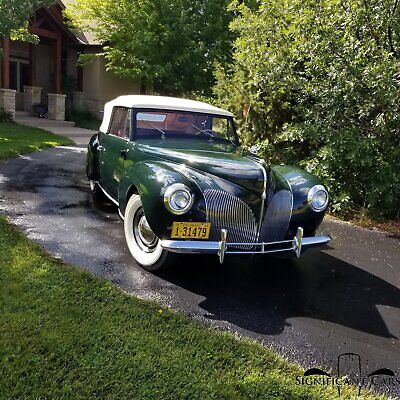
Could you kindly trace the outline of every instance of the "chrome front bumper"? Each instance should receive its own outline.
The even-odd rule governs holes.
[[[212,241],[174,240],[163,240],[161,244],[163,248],[169,251],[179,253],[200,254],[217,254],[221,263],[223,263],[225,254],[258,254],[281,253],[293,253],[299,258],[303,249],[325,245],[332,239],[328,236],[303,237],[303,228],[299,227],[294,238],[290,240],[272,242],[256,243],[229,243],[226,241],[227,235],[227,229],[221,229],[221,238],[220,242]]]

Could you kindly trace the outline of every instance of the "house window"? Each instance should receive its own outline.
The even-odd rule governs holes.
[[[10,88],[19,92],[24,92],[24,86],[29,84],[29,61],[21,59],[14,58],[10,58]]]
[[[131,110],[127,108],[121,107],[114,107],[113,114],[111,122],[108,133],[123,138],[130,138],[131,116]]]

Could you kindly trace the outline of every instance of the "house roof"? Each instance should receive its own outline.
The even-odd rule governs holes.
[[[95,38],[94,32],[90,31],[88,31],[82,32],[75,29],[71,29],[69,28],[79,42],[84,45],[100,46],[102,43]],[[76,3],[75,2],[75,0],[58,0],[58,2],[63,9],[65,9],[70,4]]]
[[[130,95],[126,96],[121,96],[105,104],[103,121],[100,127],[100,131],[107,132],[111,117],[113,108],[116,107],[121,107],[145,109],[155,109],[192,112],[210,114],[233,117],[233,114],[225,110],[216,107],[209,104],[197,101],[186,99],[172,97],[140,95]]]

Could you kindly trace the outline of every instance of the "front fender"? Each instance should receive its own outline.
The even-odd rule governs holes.
[[[316,230],[322,221],[325,214],[325,212],[315,212],[309,205],[307,199],[308,191],[315,185],[322,184],[322,182],[315,176],[299,168],[285,165],[280,165],[278,166],[273,166],[272,171],[278,181],[285,180],[292,193],[292,214],[290,219],[287,237],[293,237],[297,231],[297,227],[303,227],[306,236],[313,236]]]
[[[140,196],[147,221],[154,232],[160,239],[170,238],[173,221],[198,221],[205,220],[205,206],[201,200],[202,196],[197,187],[186,177],[177,170],[177,166],[171,163],[159,161],[153,162],[147,162],[143,161],[134,164],[126,170],[123,178],[120,183],[119,190],[119,206],[120,210],[124,215],[129,195],[134,187]],[[172,215],[166,208],[163,200],[166,189],[173,183],[183,183],[191,189],[195,197],[195,201],[193,207],[187,214],[181,215]]]

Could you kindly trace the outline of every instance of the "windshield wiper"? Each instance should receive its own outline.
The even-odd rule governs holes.
[[[198,130],[199,133],[202,133],[210,137],[210,141],[212,139],[218,139],[225,140],[229,141],[232,145],[236,146],[236,144],[233,140],[228,137],[225,139],[221,137],[221,138],[210,133],[211,132],[213,132],[213,130],[209,129],[201,129],[198,127],[192,124],[191,126],[197,130]]]
[[[208,129],[201,129],[198,127],[192,124],[191,125],[192,127],[196,129],[199,133],[202,133],[211,138],[214,139],[217,137],[209,132],[213,132],[212,130]]]
[[[141,121],[143,122],[149,126],[153,129],[154,129],[160,132],[161,134],[161,139],[166,139],[166,132],[159,128],[158,128],[149,122],[147,121]]]

